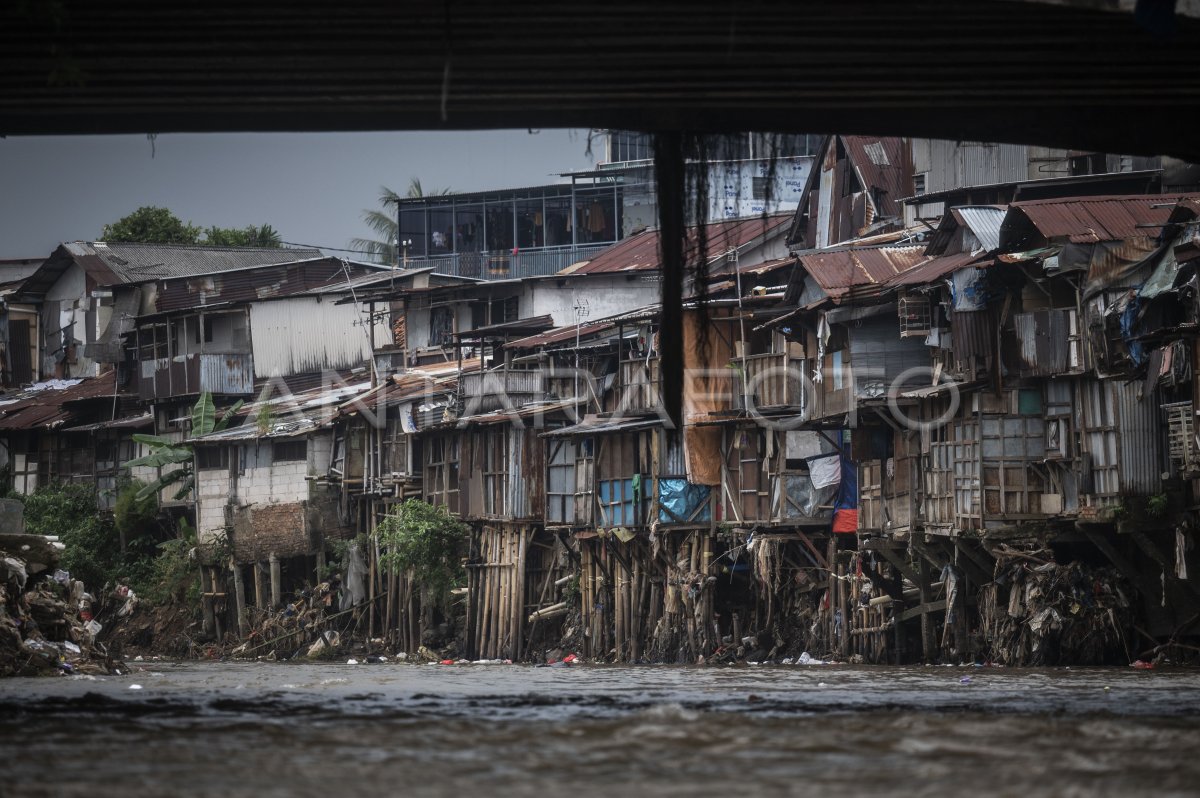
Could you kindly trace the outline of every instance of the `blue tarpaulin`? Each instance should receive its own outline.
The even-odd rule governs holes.
[[[658,520],[663,523],[679,523],[708,522],[711,517],[709,499],[711,490],[709,486],[693,484],[681,479],[659,479],[659,488],[660,515]]]

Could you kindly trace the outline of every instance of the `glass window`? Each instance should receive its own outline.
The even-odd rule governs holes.
[[[542,199],[517,200],[515,204],[516,224],[517,237],[516,242],[517,247],[521,249],[541,247],[545,246],[545,219]]]
[[[1020,389],[1018,392],[1018,412],[1023,415],[1040,415],[1042,412],[1042,400],[1041,391],[1034,389]]]
[[[615,220],[614,192],[612,188],[578,191],[576,197],[574,222],[577,227],[577,243],[598,243],[615,241],[616,219]]]
[[[483,207],[480,203],[455,206],[454,225],[455,238],[454,247],[456,252],[478,252],[485,249],[483,237],[484,221]]]
[[[272,463],[300,461],[305,461],[307,458],[307,439],[301,439],[299,440],[277,441],[273,442],[272,455]]]
[[[211,470],[224,469],[228,468],[228,449],[225,447],[197,447],[196,450],[197,465],[200,470]]]
[[[427,251],[428,255],[448,254],[452,251],[454,239],[454,215],[452,206],[439,206],[429,208],[428,219],[428,242]]]
[[[514,245],[513,201],[501,201],[486,204],[486,250],[498,252],[510,251]]]
[[[572,244],[571,215],[571,201],[569,197],[559,197],[557,198],[546,198],[544,205],[545,209],[544,226],[545,246],[564,246]]]
[[[401,208],[399,216],[399,240],[412,242],[407,248],[407,256],[412,257],[425,256],[426,231],[425,226],[425,207],[415,207],[413,208]],[[400,255],[405,251],[401,247]]]

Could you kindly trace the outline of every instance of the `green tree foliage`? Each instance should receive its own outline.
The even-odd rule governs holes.
[[[203,243],[212,246],[278,248],[282,247],[282,240],[280,234],[269,224],[258,226],[250,225],[244,228],[222,228],[213,226],[206,229]]]
[[[380,202],[382,209],[364,209],[362,219],[375,234],[375,238],[355,238],[350,241],[350,248],[362,251],[376,262],[388,264],[393,263],[397,257],[398,224],[395,205],[403,197],[384,185],[380,190]],[[419,179],[414,176],[410,182],[405,198],[418,198],[426,196],[439,196],[451,194],[453,189],[447,188],[425,191]]]
[[[151,603],[157,605],[191,602],[199,610],[199,580],[196,560],[197,540],[195,529],[189,525],[185,519],[181,519],[177,535],[166,541],[158,543],[154,551],[146,561],[146,570],[141,580],[139,593]]]
[[[65,546],[59,566],[81,581],[91,593],[98,594],[108,585],[124,584],[132,586],[138,595],[152,604],[164,604],[198,600],[198,572],[196,566],[196,537],[194,529],[182,519],[177,532],[159,522],[153,495],[147,500],[137,498],[144,484],[131,480],[122,485],[113,514],[96,510],[94,491],[88,485],[55,483],[41,487],[31,495],[18,497],[25,504],[26,529],[31,533],[57,535]],[[122,553],[118,531],[123,525],[127,540],[126,550]]]
[[[125,565],[121,552],[117,530],[110,515],[96,512],[95,495],[90,485],[76,484],[51,484],[40,488],[24,498],[26,530],[33,534],[57,535],[65,546],[59,566],[70,572],[74,578],[81,579],[89,590],[98,591],[107,583],[117,578]]]
[[[174,465],[179,467],[162,472],[157,479],[144,485],[137,494],[136,499],[142,500],[159,495],[161,491],[172,485],[180,484],[174,497],[176,501],[185,498],[195,485],[191,467],[194,453],[192,447],[156,435],[134,434],[133,441],[148,446],[150,453],[124,463],[126,468],[143,466],[164,469]],[[214,402],[210,393],[202,393],[192,411],[191,435],[195,437],[209,434],[226,428],[233,415],[244,404],[240,399],[217,420]]]
[[[154,206],[143,206],[124,217],[104,227],[101,233],[101,239],[108,242],[179,244],[196,244],[199,240],[202,230],[198,226],[184,222],[168,209]]]
[[[427,588],[437,601],[444,601],[452,588],[461,584],[466,577],[462,562],[468,539],[469,528],[448,513],[445,507],[432,505],[417,499],[409,499],[396,507],[380,524],[376,531],[381,547],[381,559],[392,567],[411,572],[416,582]]]
[[[259,226],[249,225],[243,228],[225,228],[211,226],[206,229],[182,220],[167,208],[152,206],[143,206],[124,217],[104,227],[101,233],[101,239],[108,242],[172,244],[244,247],[278,248],[282,246],[281,235],[269,223]]]

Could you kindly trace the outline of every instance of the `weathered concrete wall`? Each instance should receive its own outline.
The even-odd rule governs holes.
[[[226,505],[235,498],[231,495],[231,488],[228,468],[221,469],[201,470],[197,473],[195,495],[196,499],[197,531],[198,542],[211,544],[223,534],[226,526]]]
[[[228,528],[235,558],[240,562],[267,560],[273,552],[281,557],[311,554],[321,546],[323,539],[348,536],[352,530],[342,523],[338,511],[338,491],[310,480],[327,472],[332,450],[332,435],[326,432],[308,439],[307,461],[274,462],[272,441],[250,442],[235,450],[231,457],[235,475],[231,478],[229,469],[200,470],[197,481],[197,503],[198,531],[201,541],[212,540]]]
[[[23,504],[19,501],[8,499],[0,499],[0,533],[9,534],[20,534],[24,533]]]

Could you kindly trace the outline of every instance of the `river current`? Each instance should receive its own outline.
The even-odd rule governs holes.
[[[0,680],[0,796],[45,796],[274,796],[527,795],[535,796],[754,794],[833,796],[981,794],[991,796],[1194,795],[1200,792],[1200,673],[1190,670],[1075,669],[1035,670],[958,667],[741,666],[721,668],[676,666],[535,668],[516,665],[416,666],[407,664],[139,662],[128,676]]]

